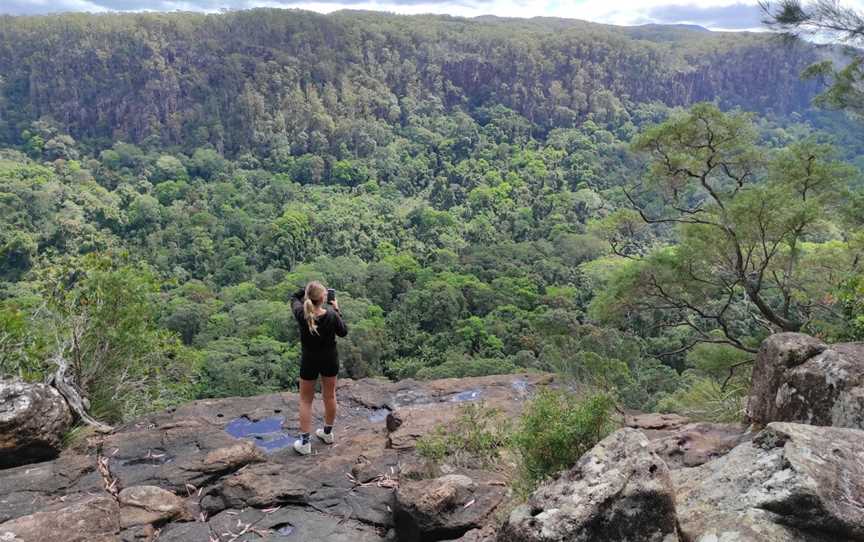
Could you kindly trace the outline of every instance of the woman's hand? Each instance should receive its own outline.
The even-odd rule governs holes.
[[[339,308],[339,305],[337,300],[335,299],[330,303],[337,312],[341,312]]]

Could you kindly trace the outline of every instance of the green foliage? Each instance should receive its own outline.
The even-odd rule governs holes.
[[[472,468],[490,467],[499,461],[501,452],[506,448],[509,435],[509,426],[501,411],[486,407],[483,403],[460,405],[458,416],[454,422],[446,427],[442,425],[436,426],[434,430],[418,439],[416,446],[417,453],[422,457],[436,464],[446,462],[451,465]]]
[[[121,421],[155,409],[192,399],[197,355],[182,346],[174,335],[157,326],[159,281],[147,267],[125,261],[119,254],[114,257],[89,255],[83,257],[61,259],[35,269],[34,295],[2,303],[0,314],[0,336],[4,345],[0,352],[0,367],[4,374],[17,374],[29,380],[43,380],[56,369],[52,357],[59,354],[69,361],[70,375],[90,402],[94,413],[108,421]]]
[[[418,369],[413,376],[419,379],[425,380],[447,378],[456,378],[473,377],[502,374],[509,374],[517,372],[517,367],[511,360],[504,358],[476,358],[461,356],[447,360],[439,365]]]
[[[828,296],[833,286],[856,271],[857,259],[835,258],[834,281],[820,281],[813,268],[813,254],[826,252],[813,240],[844,245],[838,251],[850,256],[858,250],[839,232],[824,228],[844,191],[850,189],[859,173],[839,160],[833,148],[808,138],[771,152],[757,144],[757,131],[751,116],[736,112],[726,114],[712,104],[699,104],[687,111],[645,131],[634,141],[634,149],[647,154],[651,160],[646,184],[653,192],[640,195],[640,214],[653,224],[675,224],[674,245],[656,247],[645,256],[618,269],[608,291],[595,298],[591,313],[603,321],[636,326],[653,323],[666,328],[688,331],[680,353],[701,342],[725,344],[752,353],[767,330],[798,331],[818,323],[832,303]]]
[[[862,135],[837,118],[806,109],[814,90],[796,74],[817,57],[809,46],[790,52],[763,36],[710,34],[684,29],[611,29],[574,21],[504,21],[255,10],[210,16],[186,14],[93,17],[77,15],[0,20],[0,145],[0,182],[0,372],[38,380],[51,370],[49,359],[72,336],[78,337],[76,370],[98,410],[112,420],[185,398],[263,393],[295,387],[299,343],[288,301],[291,292],[313,278],[336,288],[351,332],[339,345],[344,377],[463,377],[527,370],[553,370],[600,389],[628,408],[651,409],[682,386],[682,370],[719,383],[740,359],[726,351],[690,350],[697,339],[752,350],[770,329],[798,327],[830,337],[857,337],[860,211],[862,179],[842,160],[862,155]],[[642,181],[637,173],[647,155],[651,175]],[[837,152],[824,144],[830,139],[817,127],[839,138]],[[670,105],[715,100],[684,111]],[[735,105],[766,114],[764,118],[734,110]],[[706,220],[674,226],[682,217]],[[734,266],[739,248],[747,265]]]
[[[859,341],[864,340],[864,277],[860,275],[849,279],[840,285],[838,289],[840,303],[843,310],[845,323],[844,329],[839,335],[838,340],[850,340]]]
[[[609,395],[601,393],[578,397],[566,392],[553,390],[543,390],[528,403],[512,437],[513,445],[520,458],[522,473],[526,486],[534,487],[542,480],[574,465],[581,456],[600,441],[614,428],[613,415],[614,400]]]
[[[684,385],[678,390],[661,400],[657,405],[657,409],[662,412],[674,412],[696,420],[710,422],[727,422],[731,423],[740,422],[743,418],[747,394],[749,387],[746,383],[740,381],[732,381],[725,386],[713,379],[690,374],[685,379]]]

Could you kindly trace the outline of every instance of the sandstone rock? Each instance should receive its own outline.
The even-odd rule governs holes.
[[[208,453],[203,459],[199,470],[206,473],[233,471],[247,464],[261,462],[265,460],[264,453],[251,442],[246,441],[230,446],[216,449]]]
[[[677,430],[689,423],[689,419],[680,415],[671,413],[640,413],[627,416],[625,420],[625,426],[645,431],[649,430],[658,431],[662,430],[667,431],[672,431]]]
[[[468,532],[460,538],[453,542],[493,542],[496,538],[496,529],[490,525],[482,529],[475,529]]]
[[[399,412],[390,412],[386,418],[386,427],[389,432],[394,432],[403,424],[403,420]]]
[[[302,504],[307,502],[306,496],[308,489],[314,487],[315,481],[304,476],[298,476],[288,472],[279,465],[271,463],[266,463],[248,467],[242,471],[226,478],[221,485],[214,489],[211,496],[217,496],[220,500],[219,505],[214,505],[213,501],[205,501],[207,509],[212,512],[228,508],[242,508],[248,506],[263,508],[289,503]]]
[[[782,333],[771,336],[762,343],[753,372],[753,386],[748,406],[748,414],[752,422],[762,425],[775,421],[786,421],[828,426],[864,428],[864,343],[827,345],[809,336],[796,333]]]
[[[330,447],[314,441],[312,457],[298,457],[291,448],[297,428],[298,396],[292,392],[251,397],[200,400],[150,415],[100,437],[98,447],[83,446],[52,461],[0,470],[0,522],[49,523],[51,516],[42,514],[103,492],[105,481],[96,467],[99,454],[119,488],[125,488],[123,512],[112,499],[113,522],[106,539],[143,542],[154,533],[152,524],[119,527],[145,520],[158,522],[159,541],[210,542],[212,533],[239,533],[238,521],[255,524],[265,537],[247,533],[236,540],[282,540],[366,542],[394,540],[395,486],[405,459],[415,455],[410,446],[402,451],[387,448],[386,414],[391,408],[410,411],[417,427],[425,416],[431,418],[424,431],[451,418],[435,416],[442,411],[457,413],[459,405],[481,400],[511,416],[519,415],[526,393],[551,381],[548,375],[505,375],[431,382],[345,381],[338,390],[339,412],[336,443]],[[495,511],[507,492],[505,481],[489,472],[467,472],[475,483],[469,506],[443,515],[452,524],[464,523],[459,532],[478,530],[489,534]],[[163,509],[146,504],[135,513],[155,515],[131,520],[127,495],[138,486],[153,486],[180,496],[185,506],[181,515],[160,519],[177,508],[173,505]],[[313,414],[318,420],[324,415],[321,403],[316,401]],[[103,534],[91,534],[83,538],[101,542]],[[197,520],[187,522],[186,510]],[[415,439],[424,433],[416,430]]]
[[[120,504],[120,523],[122,528],[148,524],[160,524],[169,520],[181,518],[186,519],[192,519],[186,511],[184,500],[173,493],[154,486],[135,486],[121,490],[117,498]]]
[[[471,530],[482,528],[494,510],[503,501],[504,491],[502,487],[483,483],[479,484],[467,476],[459,474],[452,474],[429,480],[410,481],[401,483],[396,495],[396,531],[400,540],[424,541],[448,540],[458,538]]]
[[[96,471],[96,460],[92,457],[62,454],[57,460],[2,470],[0,470],[0,523],[36,512],[58,503],[66,496],[79,493],[100,491],[103,481]]]
[[[674,492],[667,466],[651,449],[647,437],[641,432],[631,428],[624,428],[612,434],[584,455],[573,468],[555,480],[544,484],[531,496],[528,503],[514,509],[498,536],[499,542],[554,542],[575,541],[666,542],[678,540],[677,534]]]
[[[47,460],[57,456],[62,446],[62,436],[69,428],[73,420],[71,412],[66,402],[56,389],[44,384],[29,384],[19,380],[0,380],[0,469]]]
[[[673,478],[678,491],[677,500],[681,530],[686,539],[706,542],[714,540],[732,540],[744,542],[792,542],[864,539],[864,450],[860,447],[864,439],[864,431],[784,423],[772,423],[750,443],[740,445],[727,455],[697,468],[674,471]]]
[[[118,504],[110,495],[104,494],[96,496],[81,496],[29,515],[0,524],[0,541],[7,542],[115,542],[120,529]]]
[[[458,404],[452,403],[450,404],[435,405],[433,409],[425,405],[405,408],[391,413],[390,417],[400,420],[399,424],[388,434],[388,444],[390,448],[401,451],[412,450],[416,445],[418,439],[434,430],[437,426],[442,425],[446,426],[458,418],[460,411]]]
[[[670,469],[698,466],[724,455],[753,436],[742,425],[735,424],[696,423],[685,425],[678,430],[661,436],[653,440],[651,444],[653,451],[662,458]]]

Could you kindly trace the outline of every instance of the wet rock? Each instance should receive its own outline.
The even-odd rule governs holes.
[[[0,379],[0,469],[42,461],[57,457],[62,446],[62,436],[69,428],[73,420],[71,412],[65,400],[55,388],[41,383],[31,384],[16,379],[10,380]]]
[[[23,516],[0,524],[0,542],[115,542],[120,529],[119,518],[119,511],[117,503],[110,495],[103,494],[94,496],[88,495],[77,496],[29,515]]]
[[[753,370],[753,386],[748,405],[748,415],[752,422],[758,425],[764,425],[773,421],[786,421],[828,426],[864,428],[864,344],[858,343],[827,345],[812,337],[797,333],[780,333],[770,337],[763,342]]]
[[[689,540],[733,540],[745,542],[792,542],[864,539],[864,450],[860,447],[864,439],[864,431],[786,423],[772,423],[750,443],[744,443],[725,456],[696,468],[672,472],[677,491],[677,505],[682,534]]]
[[[400,540],[424,541],[447,540],[458,538],[471,530],[482,528],[504,497],[504,488],[486,483],[478,483],[468,476],[457,474],[451,474],[434,479],[403,482],[398,489],[396,496],[396,530]]]
[[[170,520],[179,519],[192,519],[186,511],[184,500],[173,493],[154,486],[135,486],[130,488],[126,488],[119,492],[118,499],[120,506],[120,523],[122,528],[148,524],[160,524]]]
[[[642,432],[631,428],[624,428],[612,434],[584,455],[573,468],[556,479],[541,486],[530,498],[527,504],[517,507],[511,514],[498,536],[499,542],[541,542],[586,541],[669,542],[678,540],[674,491],[667,466],[651,449],[648,439]]]

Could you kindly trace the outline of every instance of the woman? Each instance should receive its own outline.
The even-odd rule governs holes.
[[[295,451],[302,455],[309,455],[311,451],[310,433],[311,429],[311,413],[317,379],[321,376],[325,414],[324,427],[316,430],[316,434],[326,445],[334,442],[333,426],[336,415],[336,383],[339,366],[336,336],[343,337],[347,336],[347,328],[342,318],[337,301],[333,299],[329,302],[326,288],[320,282],[310,282],[307,286],[294,294],[292,298],[292,309],[298,324],[301,340],[300,399],[299,412],[301,436],[294,444]]]

